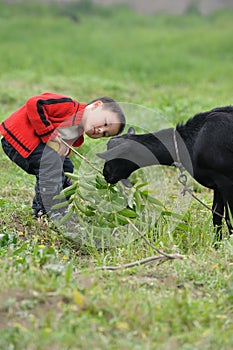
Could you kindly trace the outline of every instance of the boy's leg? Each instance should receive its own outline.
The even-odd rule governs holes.
[[[64,159],[63,168],[64,173],[68,172],[69,173],[73,173],[74,171],[74,166],[72,162],[69,157],[67,157]],[[64,177],[63,188],[66,188],[70,186],[71,184],[72,186],[72,179],[68,177],[65,174]]]
[[[41,216],[46,214],[46,211],[43,205],[42,199],[40,194],[39,183],[39,176],[36,176],[35,194],[33,200],[32,207],[34,216],[37,217],[41,217]]]
[[[2,143],[2,147],[7,156],[18,166],[22,169],[29,174],[37,175],[36,174],[35,170],[34,172],[34,167],[38,168],[38,164],[36,164],[40,162],[41,155],[43,151],[44,147],[39,146],[35,153],[31,155],[31,156],[27,158],[23,158],[8,141],[3,138],[1,141]],[[33,200],[33,204],[32,206],[34,213],[35,216],[38,216],[38,212],[44,213],[46,211],[43,207],[42,201],[40,199],[38,181],[36,181],[35,194],[35,196]]]
[[[60,202],[60,200],[55,200],[53,197],[60,193],[63,188],[64,178],[63,163],[63,159],[58,155],[56,151],[45,145],[40,161],[39,168],[35,169],[34,167],[34,172],[36,169],[36,176],[37,182],[36,187],[37,193],[36,191],[37,200],[43,207],[43,212],[49,215],[53,214],[51,210],[52,206]]]
[[[43,215],[46,214],[46,210],[43,204],[43,200],[40,191],[40,184],[39,175],[36,176],[35,196],[33,200],[33,204],[32,207],[34,212],[34,216],[39,217]],[[72,180],[64,174],[66,172],[73,173],[74,168],[73,164],[70,159],[67,156],[64,160],[63,167],[63,171],[61,171],[61,173],[63,184],[63,189],[68,187],[72,184]],[[66,201],[70,198],[66,197]]]
[[[4,151],[8,156],[11,160],[29,174],[32,174],[36,176],[36,184],[35,191],[36,189],[35,197],[33,203],[34,214],[37,215],[38,211],[42,211],[44,215],[45,214],[50,212],[51,208],[57,201],[53,201],[53,197],[58,194],[62,190],[65,179],[63,168],[63,161],[61,157],[52,149],[44,144],[39,144],[38,146],[32,153],[28,158],[24,158],[4,139],[2,139],[2,146]]]
[[[33,159],[33,170],[36,175],[35,197],[34,198],[32,208],[36,217],[46,214],[52,215],[51,208],[54,204],[59,203],[59,200],[54,200],[53,197],[58,194],[59,194],[62,189],[67,187],[72,184],[72,180],[66,176],[65,176],[64,172],[73,173],[74,166],[70,159],[67,156],[65,159],[60,157],[56,152],[49,147],[44,145],[41,148],[41,144],[33,153],[32,157]]]

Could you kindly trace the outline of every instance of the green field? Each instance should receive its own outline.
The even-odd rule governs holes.
[[[149,180],[157,190],[155,197],[162,201],[167,199],[166,207],[171,215],[162,215],[157,221],[153,209],[146,214],[146,224],[138,228],[156,248],[165,253],[185,255],[185,259],[175,259],[158,264],[154,262],[129,269],[110,271],[98,269],[102,266],[117,266],[147,258],[157,253],[140,237],[127,244],[119,244],[108,248],[83,245],[65,238],[62,229],[56,229],[46,222],[36,222],[31,215],[31,205],[34,189],[34,179],[10,162],[0,148],[0,269],[0,349],[13,350],[130,349],[193,350],[197,349],[230,350],[233,345],[233,242],[225,237],[217,250],[212,247],[214,232],[209,211],[186,195],[176,203],[181,189],[178,183],[176,170],[155,167],[133,175],[141,181]],[[0,121],[4,119],[31,96],[46,91],[61,93],[73,97],[82,102],[87,102],[99,96],[107,95],[121,102],[126,111],[128,124],[147,131],[155,131],[162,127],[184,121],[195,114],[219,106],[232,105],[233,75],[233,12],[227,10],[204,17],[193,10],[185,16],[158,15],[144,16],[135,13],[124,7],[105,8],[92,6],[90,1],[65,6],[52,4],[45,5],[34,2],[9,4],[0,1]],[[88,138],[79,151],[101,167],[104,163],[95,157],[95,144]],[[211,205],[212,192],[193,182],[196,193],[206,204]],[[185,218],[176,222],[175,215],[180,209]],[[98,143],[98,147],[105,149],[105,140]],[[81,162],[71,155],[78,169]],[[87,228],[91,233],[95,221]]]

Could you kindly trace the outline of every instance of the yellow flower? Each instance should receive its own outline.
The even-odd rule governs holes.
[[[38,245],[39,250],[40,249],[44,249],[45,247],[45,246],[41,244],[42,245]]]
[[[121,330],[128,330],[130,328],[128,323],[123,321],[124,322],[118,322],[116,323],[116,327]]]
[[[20,323],[14,323],[14,327],[19,329],[20,330],[25,333],[28,331],[27,328],[23,327]]]
[[[44,329],[45,333],[51,333],[52,329],[51,331],[51,328],[47,327],[45,328]]]
[[[18,233],[19,236],[23,236],[24,234],[24,232],[20,231]]]
[[[73,290],[73,295],[75,303],[82,309],[86,306],[86,300],[85,296],[76,289]]]

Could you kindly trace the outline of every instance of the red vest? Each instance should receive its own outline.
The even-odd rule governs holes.
[[[57,94],[47,92],[40,95],[31,97],[26,103],[7,118],[0,126],[0,132],[5,139],[26,159],[40,143],[46,143],[58,133],[56,129],[63,126],[80,125],[86,104],[81,104],[77,101],[69,97]],[[82,134],[73,144],[73,146],[78,147],[84,142],[84,138]]]

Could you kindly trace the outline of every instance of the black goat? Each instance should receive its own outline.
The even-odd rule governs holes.
[[[229,211],[233,214],[233,106],[214,108],[213,110],[207,112],[198,114],[191,118],[184,124],[179,124],[174,128],[165,129],[158,132],[145,134],[135,135],[133,128],[130,128],[127,134],[112,138],[107,145],[107,151],[98,155],[106,160],[103,172],[106,181],[113,184],[122,179],[127,179],[132,172],[142,167],[158,164],[172,166],[176,163],[180,163],[191,175],[197,182],[206,187],[214,190],[213,207],[213,223],[217,228],[217,238],[222,239],[221,229],[223,213],[225,208],[225,218],[230,234],[233,234]]]

